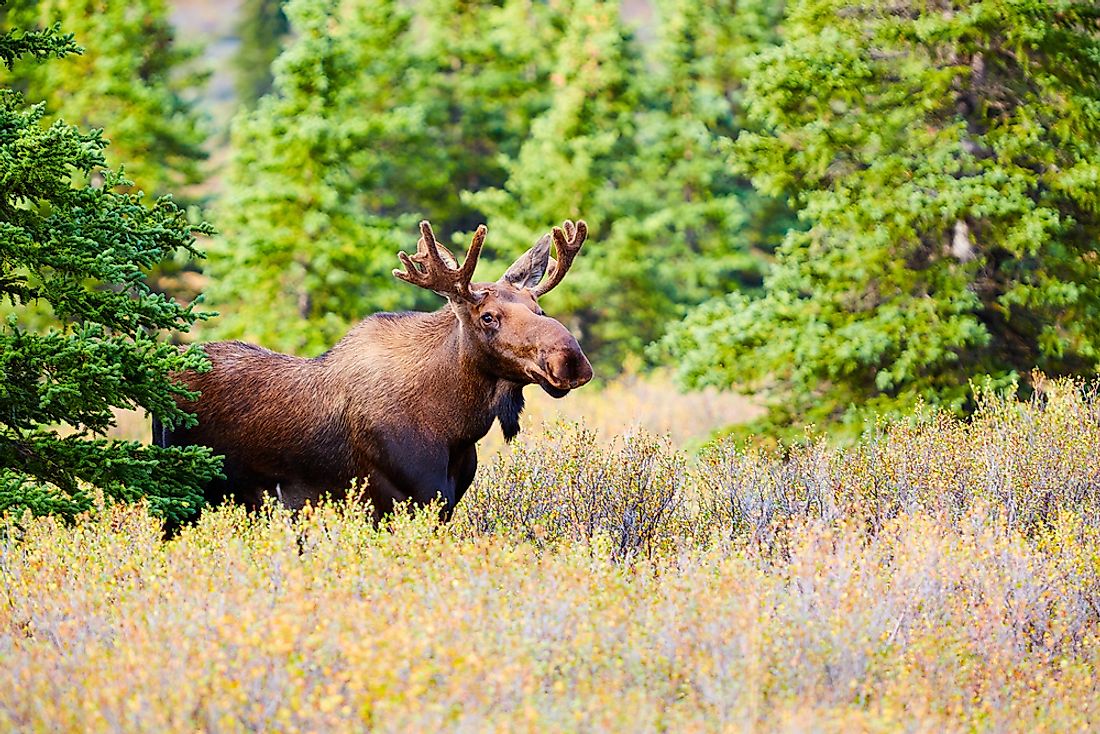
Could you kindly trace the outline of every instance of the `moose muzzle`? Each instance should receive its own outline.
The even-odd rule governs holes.
[[[546,350],[539,361],[545,380],[539,382],[546,392],[556,398],[562,397],[570,391],[589,382],[593,376],[592,366],[572,334],[565,333],[566,339]]]

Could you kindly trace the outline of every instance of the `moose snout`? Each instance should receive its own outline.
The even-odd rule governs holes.
[[[593,378],[593,369],[588,359],[577,345],[574,349],[567,346],[553,350],[543,359],[543,369],[553,384],[558,387],[565,389],[574,389],[587,383]]]

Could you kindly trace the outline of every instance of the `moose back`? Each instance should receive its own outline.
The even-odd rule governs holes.
[[[416,255],[397,254],[405,269],[393,271],[397,278],[445,297],[448,303],[435,313],[378,313],[363,320],[326,353],[308,360],[236,341],[204,345],[212,367],[207,373],[183,373],[179,379],[200,397],[181,404],[199,419],[194,427],[171,430],[154,422],[154,442],[160,445],[204,445],[225,456],[223,475],[205,489],[206,501],[217,504],[230,497],[256,508],[267,493],[296,509],[326,493],[340,498],[356,479],[363,479],[376,516],[389,513],[397,502],[409,500],[422,505],[439,498],[448,517],[473,480],[477,465],[476,442],[487,434],[496,419],[509,440],[518,433],[524,386],[535,383],[556,398],[590,381],[594,371],[575,338],[561,323],[542,312],[537,300],[561,282],[588,235],[585,222],[568,222],[544,236],[495,282],[471,282],[487,231],[479,226],[462,264],[436,240],[429,222],[423,221]],[[552,242],[558,259],[549,258]]]

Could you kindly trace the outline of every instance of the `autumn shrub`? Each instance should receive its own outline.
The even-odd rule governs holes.
[[[1073,511],[1090,526],[1100,526],[1100,400],[1095,389],[1075,381],[1050,381],[1027,402],[980,390],[976,396],[977,410],[968,421],[937,409],[921,409],[905,420],[876,424],[852,446],[836,446],[814,436],[797,445],[771,449],[719,439],[692,458],[646,432],[629,432],[604,445],[581,423],[560,423],[524,435],[483,470],[458,511],[458,528],[476,534],[505,532],[542,544],[608,535],[619,557],[674,548],[685,542],[708,542],[715,537],[736,538],[770,550],[782,548],[782,530],[793,521],[856,519],[877,530],[894,519],[923,513],[950,524],[978,505],[1029,535],[1050,524],[1060,511]]]
[[[475,533],[504,532],[544,545],[570,540],[591,540],[597,536],[606,536],[619,559],[665,547],[682,532],[680,506],[684,494],[685,458],[673,451],[668,441],[640,432],[621,435],[606,445],[599,444],[596,433],[577,423],[560,422],[546,427],[542,433],[520,437],[498,460],[481,472],[474,490],[463,500],[459,516],[459,529]]]
[[[1033,537],[995,513],[973,506],[949,525],[922,512],[885,521],[877,531],[854,519],[793,521],[786,555],[768,557],[735,540],[688,546],[623,565],[605,535],[539,547],[510,535],[463,537],[440,526],[430,513],[397,516],[387,527],[375,527],[353,503],[322,505],[294,516],[276,508],[250,516],[239,508],[219,508],[165,543],[158,523],[135,507],[115,506],[71,526],[50,518],[28,519],[20,537],[0,540],[0,731],[684,731],[760,729],[775,731],[1077,731],[1093,729],[1100,699],[1097,597],[1100,542],[1097,531],[1072,513],[1060,513]]]
[[[742,449],[730,444],[720,443],[707,447],[701,454],[693,477],[699,510],[697,521],[718,530],[725,537],[743,537],[756,546],[770,546],[780,528],[788,519],[798,517],[831,520],[838,516],[836,492],[837,456],[824,442],[817,441],[792,448],[786,456],[752,447]]]

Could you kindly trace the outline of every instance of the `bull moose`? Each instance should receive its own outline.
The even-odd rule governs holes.
[[[436,238],[428,221],[422,221],[416,255],[397,254],[404,269],[392,271],[396,278],[446,297],[447,305],[435,312],[378,313],[364,319],[326,353],[308,360],[237,341],[204,344],[211,366],[209,372],[180,374],[180,381],[200,397],[180,403],[197,417],[196,426],[172,430],[154,423],[154,442],[160,445],[204,445],[225,456],[222,479],[215,480],[204,490],[207,501],[217,505],[231,495],[253,508],[269,493],[293,509],[328,493],[340,498],[356,479],[363,479],[377,517],[391,512],[396,502],[409,500],[422,505],[439,498],[448,517],[473,481],[477,464],[476,443],[488,433],[495,419],[509,441],[519,432],[524,386],[535,383],[556,399],[592,380],[593,369],[572,333],[541,309],[537,300],[562,282],[587,236],[586,222],[567,222],[541,238],[495,282],[471,282],[486,235],[485,225],[478,227],[462,265]],[[549,258],[552,242],[558,259]]]

